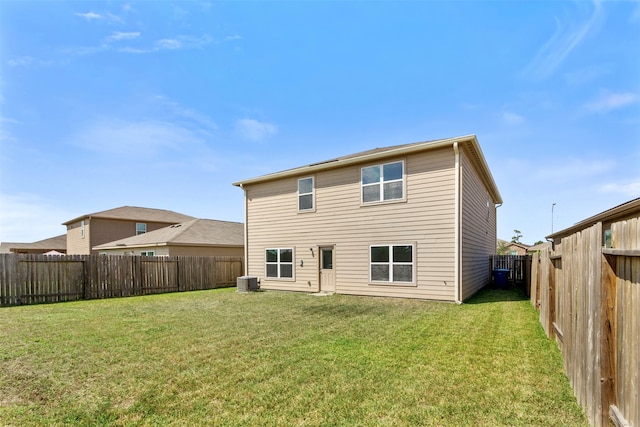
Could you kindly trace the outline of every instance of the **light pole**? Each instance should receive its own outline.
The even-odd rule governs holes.
[[[555,201],[552,205],[551,212],[551,232],[553,235],[554,225],[554,208],[556,205]]]

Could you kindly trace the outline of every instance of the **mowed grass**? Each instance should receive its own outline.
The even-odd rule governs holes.
[[[588,426],[563,373],[561,356],[554,343],[545,338],[533,307],[515,291],[486,290],[464,305],[410,300],[344,296],[316,297],[300,293],[266,292],[242,294],[231,289],[0,309],[0,426],[54,425],[337,426]]]

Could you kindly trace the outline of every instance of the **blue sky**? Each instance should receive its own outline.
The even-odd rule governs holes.
[[[526,244],[541,240],[551,232],[554,202],[553,228],[558,230],[614,206],[640,196],[640,1],[225,1],[221,2],[177,1],[0,1],[0,241],[30,242],[65,233],[61,223],[83,214],[129,205],[168,209],[203,218],[243,221],[243,193],[231,182],[377,147],[472,134],[476,134],[505,203],[498,210],[498,237],[509,240],[517,228]]]

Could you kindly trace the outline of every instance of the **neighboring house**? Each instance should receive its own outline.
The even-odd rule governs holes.
[[[496,251],[496,207],[502,200],[475,136],[470,136],[379,148],[234,183],[245,192],[245,274],[258,277],[263,289],[316,292],[323,291],[347,294],[414,298],[462,302],[491,281],[489,259]]]
[[[31,243],[26,243],[4,242],[0,243],[0,253],[18,253],[41,254],[47,254],[54,251],[60,254],[66,253],[66,235],[61,235]]]
[[[172,225],[140,235],[114,241],[93,247],[97,251],[101,254],[114,255],[180,256],[244,256],[244,227],[242,223],[202,219],[195,219],[183,223]]]
[[[531,254],[538,253],[544,250],[549,250],[552,246],[551,242],[544,242],[529,247],[528,249],[527,247],[527,254]]]
[[[501,240],[499,238],[498,243],[498,248],[502,249],[504,255],[526,255],[529,247],[528,245],[520,243]]]
[[[127,206],[117,208],[85,215],[84,215],[63,223],[67,228],[67,254],[89,254],[98,252],[90,248],[112,241],[153,231],[161,228],[195,219],[194,217],[167,210]]]
[[[617,206],[595,215],[579,222],[572,226],[560,231],[554,233],[546,237],[547,240],[552,241],[554,245],[558,244],[563,238],[582,230],[590,227],[602,221],[603,243],[606,248],[612,248],[611,235],[611,225],[616,222],[638,217],[640,214],[640,198],[637,198]]]

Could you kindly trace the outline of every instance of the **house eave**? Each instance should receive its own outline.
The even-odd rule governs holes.
[[[262,183],[280,179],[334,169],[343,167],[387,158],[397,156],[452,146],[456,143],[468,145],[472,147],[474,152],[478,154],[477,159],[479,163],[480,171],[487,185],[496,204],[502,204],[502,199],[495,183],[489,171],[488,166],[481,151],[475,135],[468,135],[458,137],[418,143],[378,152],[364,154],[360,156],[341,158],[295,168],[269,174],[232,183],[234,186],[243,187],[248,185]]]
[[[94,247],[93,250],[135,249],[143,248],[156,247],[172,246],[173,247],[209,247],[232,248],[241,248],[244,246],[240,244],[216,244],[194,243],[182,243],[164,242],[159,243],[138,244],[130,245],[120,245],[98,246]]]

